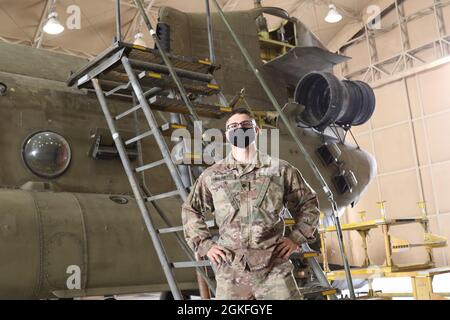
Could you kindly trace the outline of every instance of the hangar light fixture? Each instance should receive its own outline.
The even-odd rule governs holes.
[[[57,18],[57,14],[55,11],[51,11],[49,15],[46,23],[43,28],[44,32],[48,34],[54,35],[59,34],[63,32],[65,28],[64,27],[59,21]]]
[[[334,4],[330,4],[329,7],[329,11],[326,17],[325,16],[325,21],[329,23],[335,23],[340,22],[343,18],[343,17],[338,11],[335,5]]]
[[[140,46],[147,47],[146,42],[144,40],[144,35],[142,33],[138,33],[134,36],[134,40],[135,39],[133,44],[136,45]]]

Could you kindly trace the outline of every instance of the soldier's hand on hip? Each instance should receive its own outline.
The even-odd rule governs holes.
[[[207,256],[212,262],[218,265],[222,263],[227,261],[226,256],[224,252],[221,247],[217,245],[213,245],[209,251],[208,250]]]
[[[299,249],[299,246],[290,239],[288,238],[282,238],[280,243],[277,246],[275,250],[275,254],[280,258],[287,260],[290,256],[293,253]]]

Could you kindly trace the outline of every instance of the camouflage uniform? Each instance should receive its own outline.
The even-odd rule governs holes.
[[[205,223],[205,214],[209,212],[214,214],[220,235],[217,244],[225,250],[228,262],[216,267],[217,292],[216,299],[297,299],[301,297],[292,274],[293,264],[289,261],[284,261],[276,257],[273,252],[280,239],[287,236],[297,244],[314,241],[313,234],[317,226],[319,216],[318,201],[316,194],[305,181],[298,170],[285,161],[272,158],[265,154],[257,152],[257,161],[246,166],[237,163],[231,155],[204,171],[195,183],[189,196],[182,208],[182,216],[186,241],[194,251],[203,257],[215,243]],[[285,235],[284,221],[281,214],[283,207],[288,208],[296,222],[289,235]]]

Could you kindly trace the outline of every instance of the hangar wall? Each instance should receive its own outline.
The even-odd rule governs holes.
[[[449,133],[450,119],[450,93],[448,85],[450,81],[450,1],[430,0],[406,0],[394,2],[390,12],[381,18],[381,30],[366,30],[341,49],[341,53],[351,56],[353,60],[335,70],[337,74],[347,78],[368,81],[374,89],[377,97],[377,108],[374,116],[369,123],[353,130],[359,145],[375,156],[378,162],[378,175],[356,207],[346,211],[342,223],[361,222],[360,211],[366,211],[366,220],[381,218],[377,201],[387,201],[387,218],[420,216],[419,201],[426,201],[430,222],[431,232],[450,238],[450,137]],[[364,260],[361,239],[357,232],[345,232],[350,262],[360,266]],[[384,246],[381,230],[370,232],[369,251],[373,263],[382,264],[385,259]],[[392,235],[397,238],[406,239],[413,243],[423,242],[423,233],[420,225],[407,225],[393,228]],[[394,262],[400,264],[426,262],[426,251],[422,248],[416,248],[406,252],[394,254]],[[450,248],[433,250],[437,265],[447,265],[450,261]],[[329,237],[329,256],[332,262],[340,262],[338,249],[333,237]]]

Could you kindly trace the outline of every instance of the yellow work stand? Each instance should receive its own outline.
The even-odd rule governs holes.
[[[434,276],[444,274],[450,273],[450,267],[432,268],[423,270],[399,271],[393,271],[391,267],[375,267],[352,269],[351,271],[353,279],[364,279],[385,278],[411,278],[413,293],[389,293],[391,294],[377,293],[373,296],[382,297],[407,297],[411,296],[418,300],[435,300],[441,298],[450,296],[450,293],[434,293],[432,284]],[[345,274],[343,270],[336,271],[327,273],[328,281],[341,280],[345,279]],[[408,266],[406,268],[410,268],[413,266]],[[421,267],[419,265],[415,267]]]
[[[369,297],[399,297],[412,296],[418,300],[442,299],[442,296],[450,296],[450,293],[446,293],[434,294],[432,284],[434,276],[442,274],[450,273],[450,267],[435,268],[434,258],[431,252],[433,248],[441,248],[447,245],[446,239],[429,233],[428,220],[424,202],[419,202],[419,207],[422,212],[422,216],[417,218],[387,219],[386,214],[385,201],[378,203],[380,207],[381,219],[345,224],[342,225],[342,231],[357,231],[362,238],[365,257],[363,265],[359,268],[353,268],[351,271],[352,277],[356,279],[368,279],[369,283]],[[387,278],[402,277],[410,277],[412,282],[413,293],[378,294],[373,292],[372,285],[373,279],[383,277]],[[383,235],[385,247],[386,261],[383,266],[378,266],[372,265],[369,255],[367,238],[370,231],[377,228],[381,228]],[[390,236],[390,228],[394,226],[417,223],[422,224],[424,231],[424,243],[416,244],[412,244],[405,240],[395,239]],[[407,250],[414,247],[425,247],[428,252],[428,261],[422,264],[408,265],[395,265],[391,254],[397,250]],[[345,270],[333,271],[329,269],[326,244],[326,234],[337,231],[334,226],[326,227],[323,226],[323,216],[322,214],[319,230],[324,268],[329,281],[345,279]],[[363,221],[366,213],[365,212],[359,212]]]

